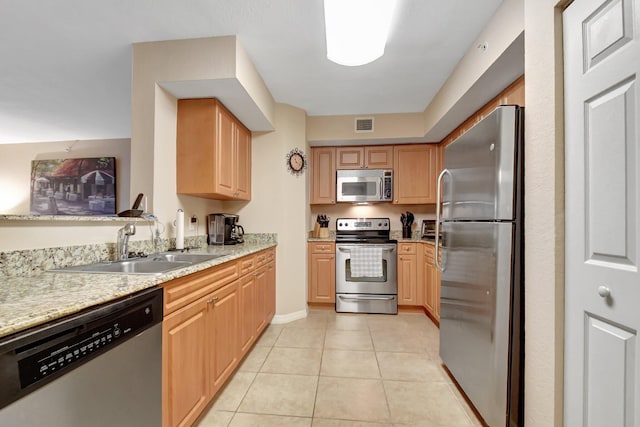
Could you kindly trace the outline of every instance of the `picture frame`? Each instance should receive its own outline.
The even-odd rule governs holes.
[[[30,202],[30,214],[35,215],[100,216],[115,216],[117,211],[116,157],[93,157],[87,158],[37,160],[31,161]]]

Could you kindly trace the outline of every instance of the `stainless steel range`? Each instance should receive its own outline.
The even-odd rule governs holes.
[[[336,312],[397,314],[397,241],[390,239],[390,218],[339,218],[336,222]]]

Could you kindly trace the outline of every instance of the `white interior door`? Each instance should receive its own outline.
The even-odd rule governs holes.
[[[639,20],[640,0],[575,0],[564,12],[565,109],[566,223],[565,380],[565,426],[640,426],[640,348],[638,342],[638,331],[640,327],[639,220],[639,116],[640,110],[637,79],[640,72]]]

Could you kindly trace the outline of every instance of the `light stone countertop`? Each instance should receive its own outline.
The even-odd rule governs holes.
[[[83,273],[61,273],[45,272],[32,277],[3,277],[0,286],[0,338],[80,311],[90,307],[106,303],[165,282],[243,257],[278,245],[275,241],[247,243],[241,245],[231,246],[208,246],[204,249],[189,251],[192,253],[223,254],[221,257],[160,275],[93,274]]]

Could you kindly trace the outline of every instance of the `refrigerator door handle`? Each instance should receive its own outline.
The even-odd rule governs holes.
[[[435,245],[434,256],[434,265],[438,268],[440,272],[444,272],[444,265],[439,262],[439,256],[438,258],[439,250],[440,232],[441,210],[442,206],[441,199],[441,189],[444,176],[447,174],[452,175],[448,169],[443,169],[441,173],[439,174],[437,182],[437,190],[436,213]]]

